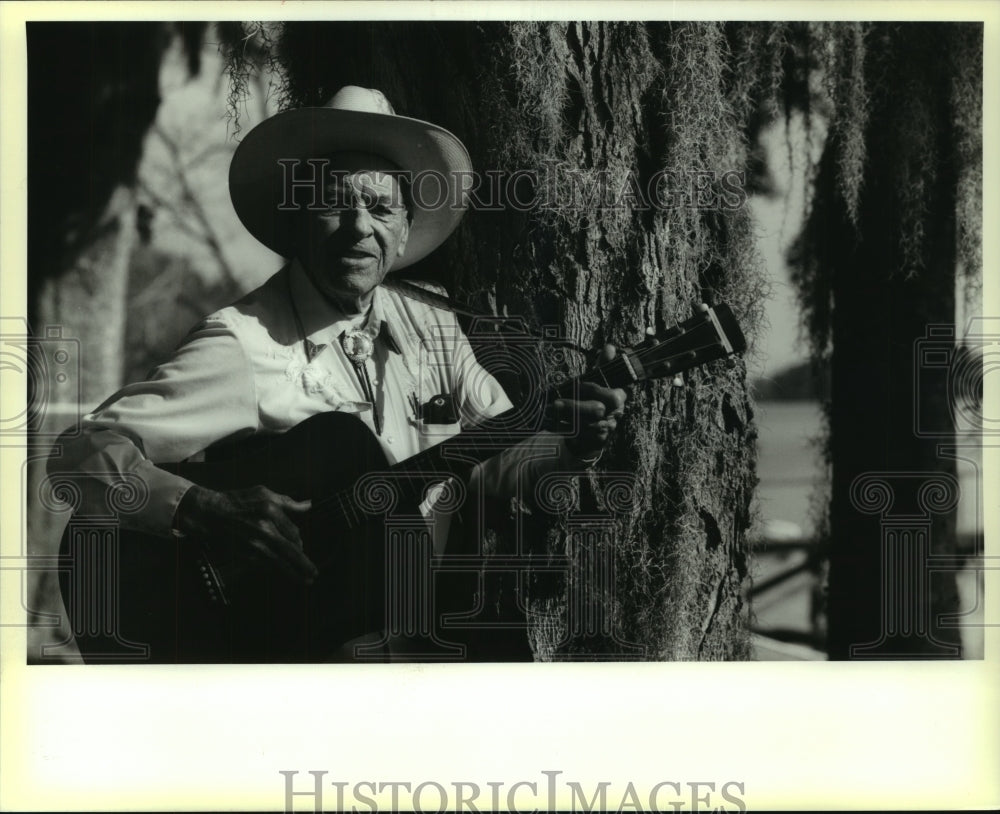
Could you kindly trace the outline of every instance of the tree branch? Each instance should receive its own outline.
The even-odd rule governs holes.
[[[191,211],[203,232],[201,238],[212,253],[228,283],[238,288],[239,281],[223,250],[215,230],[204,208],[190,184],[181,150],[175,139],[165,132],[157,123],[150,129],[162,142],[171,156],[175,176],[180,186],[182,201],[190,207]]]

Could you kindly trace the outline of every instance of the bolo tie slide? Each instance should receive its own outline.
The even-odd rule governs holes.
[[[355,329],[342,334],[340,340],[343,351],[352,364],[358,377],[367,400],[372,404],[372,410],[373,420],[377,434],[381,436],[382,424],[377,405],[375,395],[366,364],[373,354],[374,350],[374,343],[370,334],[362,330]]]

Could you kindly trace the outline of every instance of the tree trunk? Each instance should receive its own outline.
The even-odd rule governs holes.
[[[399,113],[439,123],[464,139],[485,187],[487,171],[498,171],[507,196],[501,211],[472,210],[455,236],[413,272],[445,281],[455,293],[495,313],[521,314],[536,331],[548,326],[581,346],[636,345],[649,325],[662,329],[690,316],[701,301],[728,301],[750,336],[758,321],[762,287],[749,214],[738,176],[746,168],[744,89],[731,71],[731,44],[719,24],[545,23],[479,24],[309,24],[285,24],[282,46],[289,104],[318,104],[346,83],[383,89]],[[744,364],[716,363],[689,374],[682,388],[663,381],[634,388],[614,443],[594,474],[552,486],[543,511],[513,507],[515,519],[485,534],[487,549],[529,552],[535,567],[520,578],[500,577],[486,603],[512,594],[526,610],[527,636],[536,659],[718,659],[747,657],[749,650],[741,587],[747,574],[749,507],[755,480],[755,433]],[[547,356],[544,373],[581,371],[585,361],[568,352]],[[659,170],[669,171],[659,205],[642,206],[650,181]],[[569,558],[570,566],[552,574],[543,567]]]
[[[954,572],[931,572],[929,556],[955,554],[958,487],[955,461],[937,450],[953,431],[947,388],[941,387],[943,371],[921,365],[926,349],[951,357],[953,336],[929,336],[929,328],[953,324],[955,311],[953,219],[946,206],[937,208],[939,234],[929,236],[934,245],[925,274],[909,279],[890,271],[898,267],[886,191],[874,179],[865,196],[865,235],[845,259],[834,282],[831,447],[833,466],[828,651],[831,659],[958,656],[958,629],[940,626],[940,615],[959,609]],[[920,438],[917,420],[934,435]]]
[[[79,370],[64,380],[55,381],[49,391],[54,406],[94,406],[121,386],[125,351],[126,305],[131,254],[138,237],[135,225],[135,190],[123,185],[114,190],[100,218],[93,237],[68,263],[63,271],[44,280],[33,304],[33,325],[48,327],[62,326],[80,345]]]
[[[897,23],[872,28],[864,70],[870,95],[863,138],[864,168],[853,219],[843,196],[842,132],[835,129],[821,162],[809,239],[817,272],[804,296],[821,316],[830,314],[832,350],[829,456],[833,468],[830,512],[829,653],[831,659],[957,657],[960,653],[958,628],[941,625],[942,615],[958,611],[958,598],[953,564],[934,571],[932,558],[956,551],[956,506],[959,495],[955,461],[941,447],[955,441],[946,372],[955,354],[956,198],[960,171],[974,174],[975,155],[959,156],[957,122],[976,118],[968,109],[955,116],[954,62],[975,56],[964,52],[976,46],[973,27]]]
[[[29,323],[42,348],[57,341],[69,349],[69,365],[50,365],[51,375],[30,394],[41,417],[29,439],[29,463],[26,474],[28,555],[49,557],[56,553],[68,515],[47,510],[38,497],[45,474],[45,458],[56,435],[122,385],[129,263],[136,240],[134,180],[144,138],[159,105],[159,64],[165,37],[163,24],[33,23],[28,25],[29,119]],[[52,661],[53,655],[42,657],[42,647],[70,639],[55,571],[31,570],[28,575],[29,661]],[[72,645],[59,653],[72,657]]]

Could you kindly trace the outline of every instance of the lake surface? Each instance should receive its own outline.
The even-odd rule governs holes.
[[[757,494],[761,519],[789,521],[798,524],[806,535],[813,533],[814,523],[810,509],[810,499],[824,479],[819,440],[823,432],[822,409],[817,401],[773,402],[757,402],[756,409],[759,436],[758,445],[758,474],[760,481]],[[967,537],[982,529],[982,440],[976,431],[960,428],[955,439],[956,473],[961,487],[957,518],[959,533]]]
[[[807,536],[813,534],[814,526],[810,513],[810,500],[815,490],[823,482],[823,468],[818,444],[823,424],[820,403],[811,401],[759,402],[756,406],[758,430],[758,474],[760,481],[757,492],[757,500],[761,519],[765,521],[784,521],[797,524]]]
[[[758,429],[758,469],[759,483],[756,502],[761,529],[764,524],[795,523],[808,538],[816,532],[811,503],[825,476],[819,442],[824,429],[820,403],[811,401],[794,402],[760,402],[756,405]],[[811,625],[810,618],[815,577],[805,572],[757,598],[753,601],[753,613],[759,627],[809,632]],[[960,489],[957,517],[960,539],[971,540],[982,527],[982,439],[977,433],[960,427],[955,440],[956,468]],[[967,615],[961,631],[965,658],[983,658],[983,574],[972,565],[957,575],[961,611]],[[765,543],[757,548],[752,568],[753,578],[759,583],[793,566],[804,559],[804,552],[768,551]],[[757,659],[810,658],[806,650],[793,655],[770,649],[774,642],[758,643],[755,648]]]

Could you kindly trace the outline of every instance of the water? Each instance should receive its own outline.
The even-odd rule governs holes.
[[[811,504],[825,477],[818,444],[823,428],[821,407],[816,401],[793,402],[761,402],[757,404],[758,433],[758,477],[757,504],[759,512],[758,535],[765,530],[780,533],[771,536],[795,537],[795,525],[805,539],[816,533]],[[759,628],[809,632],[815,577],[807,571],[754,598],[753,611]],[[982,527],[981,438],[967,428],[960,428],[956,440],[958,451],[956,467],[961,495],[957,511],[959,545],[968,547]],[[982,574],[974,564],[957,574],[961,612],[967,613],[962,628],[963,651],[966,658],[983,658],[983,639]],[[793,566],[805,558],[804,552],[769,551],[766,544],[757,547],[753,570],[754,581],[758,583]],[[770,648],[767,642],[757,645],[757,659],[810,658],[807,650],[791,654]]]
[[[758,474],[760,481],[757,494],[761,518],[766,521],[789,521],[800,526],[807,537],[814,532],[814,519],[811,514],[810,501],[818,486],[822,484],[824,475],[818,443],[823,429],[821,405],[812,401],[793,401],[789,402],[758,402],[756,409],[759,435],[758,446]],[[976,431],[960,427],[956,437],[956,472],[960,486],[960,497],[957,514],[959,536],[966,538],[981,531],[983,510],[981,489],[982,467],[982,440]]]
[[[758,474],[760,481],[757,492],[758,506],[762,520],[791,522],[798,525],[807,537],[813,533],[814,525],[810,512],[810,501],[815,489],[823,481],[823,470],[817,441],[822,431],[822,415],[819,403],[811,401],[759,402],[756,409],[759,436],[758,445]]]

